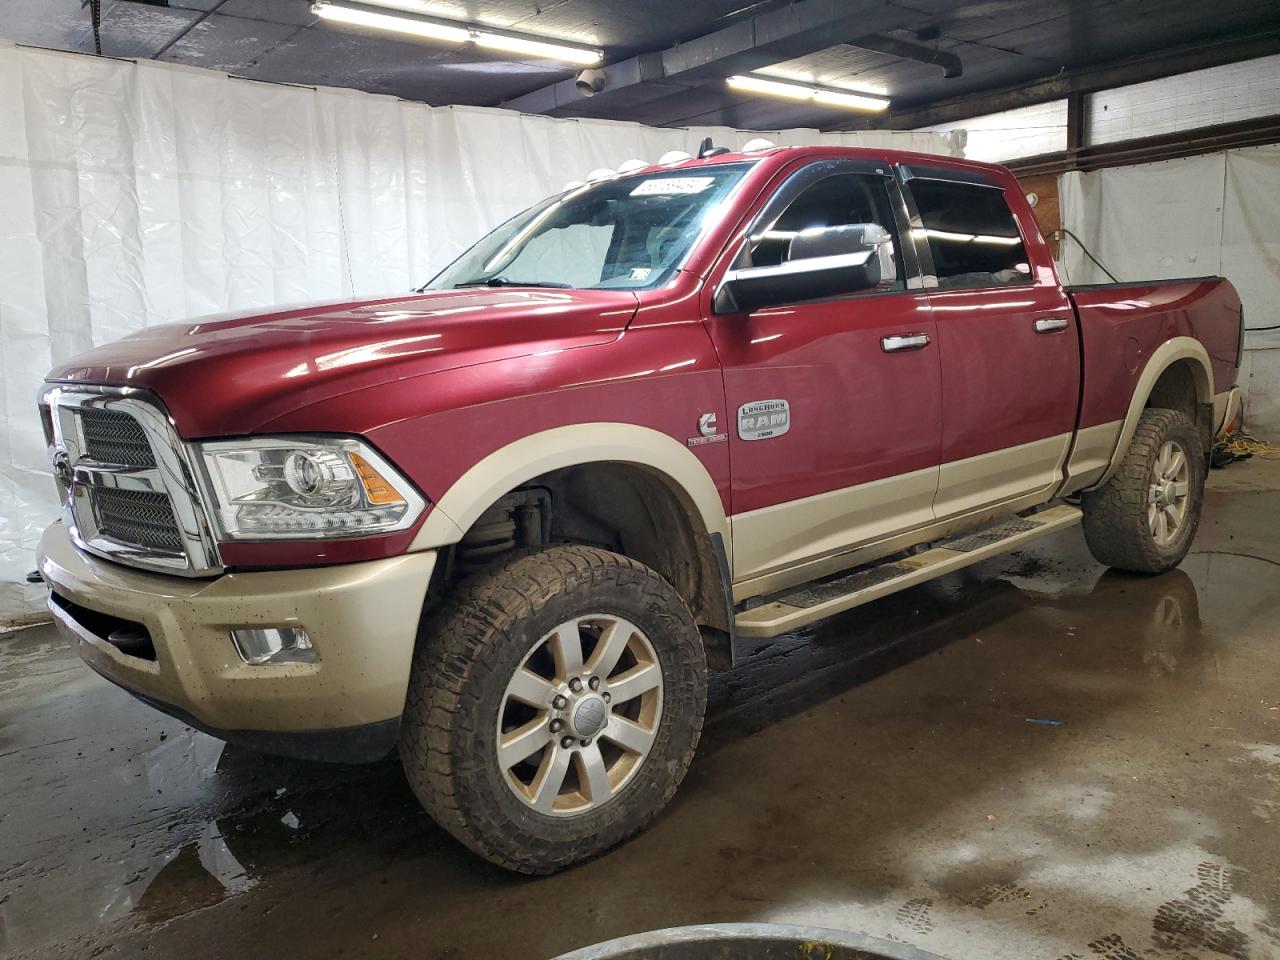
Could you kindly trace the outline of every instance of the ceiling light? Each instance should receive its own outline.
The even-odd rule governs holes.
[[[886,109],[889,105],[889,101],[883,98],[854,93],[825,90],[816,90],[813,98],[815,102],[827,105],[877,111]]]
[[[767,80],[751,76],[743,76],[739,75],[729,77],[726,83],[732,88],[792,99],[803,100],[812,99],[815,91],[811,88],[789,83]]]
[[[476,31],[474,38],[477,45],[486,48],[544,58],[559,60],[584,65],[600,64],[602,56],[600,51],[485,31]]]
[[[864,110],[881,111],[890,105],[889,99],[871,94],[817,87],[765,79],[753,76],[735,75],[726,79],[730,88],[795,100],[810,101],[824,105]]]
[[[463,43],[472,39],[466,28],[448,26],[431,21],[331,3],[317,3],[312,6],[312,12],[323,19],[360,26],[365,26],[450,42]]]
[[[317,0],[311,7],[313,13],[324,19],[359,26],[364,26],[454,43],[473,43],[482,48],[585,65],[598,64],[602,58],[601,51],[592,49],[502,33],[470,25],[444,23],[408,14],[390,14],[358,4],[336,3],[329,0]]]

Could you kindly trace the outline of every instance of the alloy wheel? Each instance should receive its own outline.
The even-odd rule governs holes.
[[[594,811],[621,792],[644,763],[657,736],[662,710],[663,687],[661,666],[652,643],[636,625],[618,616],[591,613],[562,623],[540,639],[509,679],[500,707],[496,734],[498,763],[512,793],[535,811],[553,817],[579,816]]]
[[[1149,488],[1147,516],[1150,533],[1159,546],[1168,546],[1176,540],[1187,519],[1190,485],[1190,465],[1185,451],[1179,443],[1171,440],[1162,445],[1154,463]]]

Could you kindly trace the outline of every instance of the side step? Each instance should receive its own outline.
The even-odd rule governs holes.
[[[804,585],[767,603],[738,614],[734,622],[738,635],[745,638],[767,638],[780,635],[811,623],[1018,548],[1038,538],[1078,524],[1082,518],[1081,509],[1068,505],[1061,505],[1031,515],[1004,520],[988,528],[961,534],[913,556],[859,569],[829,581]]]

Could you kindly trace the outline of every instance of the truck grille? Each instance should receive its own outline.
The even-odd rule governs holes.
[[[168,494],[104,487],[93,492],[92,501],[97,517],[100,534],[123,543],[174,552],[182,552],[183,546]]]
[[[149,442],[141,425],[133,416],[121,411],[98,408],[87,408],[80,411],[80,423],[85,443],[85,453],[90,459],[104,463],[146,468],[156,466],[156,461]]]
[[[50,384],[42,398],[47,437],[64,502],[64,521],[77,544],[88,551],[130,566],[189,576],[205,576],[221,572],[218,550],[193,481],[186,450],[159,401],[141,391],[103,387]]]

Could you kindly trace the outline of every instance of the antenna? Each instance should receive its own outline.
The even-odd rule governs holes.
[[[699,146],[696,156],[697,159],[705,159],[729,152],[728,148],[714,146],[712,138],[708,136],[703,138]]]

